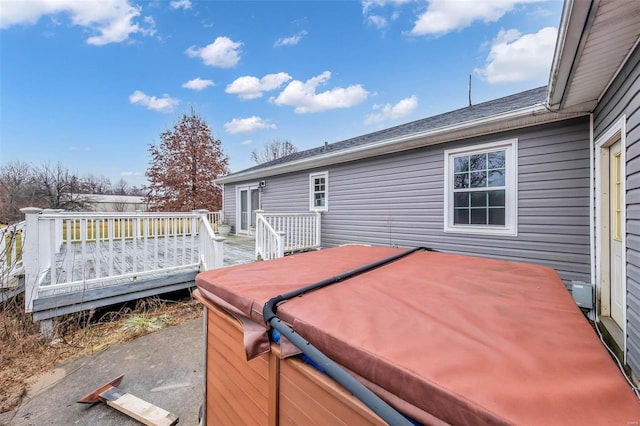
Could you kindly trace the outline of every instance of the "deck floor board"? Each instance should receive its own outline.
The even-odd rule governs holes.
[[[51,270],[47,271],[38,292],[39,297],[64,297],[70,294],[108,287],[120,287],[124,285],[134,285],[138,282],[154,280],[165,278],[170,283],[172,275],[184,274],[185,270],[198,270],[193,265],[198,264],[199,254],[198,236],[188,236],[150,238],[137,240],[114,241],[110,251],[108,243],[62,244],[60,251],[56,256],[54,271],[57,283],[75,283],[70,286],[63,287],[51,285]],[[225,244],[224,266],[250,262],[254,260],[254,252],[253,239],[248,237],[230,237]]]

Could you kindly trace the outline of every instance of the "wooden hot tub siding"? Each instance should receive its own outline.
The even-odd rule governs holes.
[[[384,425],[384,421],[332,379],[296,358],[279,360],[279,347],[273,343],[271,352],[246,362],[242,329],[237,320],[196,294],[196,298],[207,308],[206,379],[206,425],[233,425],[237,424],[254,425],[355,425],[365,424]]]

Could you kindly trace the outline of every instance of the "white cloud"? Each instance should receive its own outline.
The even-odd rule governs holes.
[[[316,93],[317,86],[324,85],[331,78],[331,72],[326,71],[321,74],[311,78],[305,82],[295,80],[289,83],[285,89],[276,97],[270,100],[277,105],[287,105],[295,107],[294,112],[301,113],[316,112],[339,108],[346,108],[351,107],[360,103],[366,99],[369,93],[360,85],[353,85],[345,88],[337,87],[320,93]]]
[[[262,118],[255,116],[250,117],[241,119],[235,118],[231,121],[224,124],[224,127],[228,134],[245,134],[252,133],[258,130],[265,129],[276,129],[277,126]]]
[[[235,42],[228,38],[229,37],[217,37],[214,42],[204,47],[191,46],[184,52],[190,57],[198,57],[202,59],[205,65],[214,66],[224,68],[231,68],[238,64],[240,57],[240,49],[243,43],[239,42]]]
[[[394,105],[389,104],[383,105],[374,105],[373,109],[380,111],[369,115],[365,119],[365,123],[368,124],[376,123],[388,120],[394,120],[406,116],[415,110],[418,104],[418,99],[415,95],[403,99]]]
[[[415,1],[416,0],[362,0],[362,4],[363,14],[367,15],[371,9],[378,7],[383,7],[389,5],[400,6],[400,5]]]
[[[548,76],[553,56],[557,33],[557,29],[553,27],[546,27],[536,33],[522,35],[516,30],[500,31],[493,43],[484,67],[480,69],[475,69],[476,73],[491,83],[504,83],[543,79]]]
[[[307,31],[303,30],[304,31],[301,31],[297,34],[293,36],[282,38],[280,38],[274,42],[274,47],[290,46],[297,45],[302,38],[303,37],[308,34]]]
[[[512,10],[519,4],[539,2],[544,0],[507,0],[473,1],[429,0],[427,10],[421,15],[417,19],[411,33],[415,35],[440,35],[467,27],[476,21],[481,21],[486,23],[496,21],[508,12]]]
[[[170,2],[170,6],[175,9],[177,9],[181,8],[187,10],[185,9],[190,9],[192,8],[192,4],[190,0],[174,0]]]
[[[241,145],[250,145],[254,142],[251,140],[246,140],[242,142],[241,141]]]
[[[372,25],[376,27],[378,29],[382,29],[388,27],[388,23],[387,19],[382,16],[378,15],[371,15],[367,17],[367,22]]]
[[[165,113],[172,112],[175,107],[179,104],[179,100],[172,98],[166,94],[159,98],[147,95],[143,92],[137,89],[134,93],[129,96],[130,103],[143,106],[151,110]]]
[[[152,35],[155,31],[155,22],[145,18],[144,22],[147,26],[142,28],[134,19],[140,16],[141,7],[130,4],[128,0],[83,1],[73,0],[32,0],[28,1],[12,0],[4,0],[0,9],[0,25],[2,29],[21,24],[34,24],[43,16],[57,15],[64,12],[70,16],[72,24],[89,29],[93,34],[85,41],[90,45],[102,45],[121,42],[127,40],[131,34],[139,33],[145,35]]]
[[[140,176],[144,175],[140,172],[126,171],[122,171],[124,172],[120,172],[120,176],[125,177],[130,177]]]
[[[182,85],[183,88],[192,89],[192,90],[201,91],[208,87],[213,86],[216,84],[211,80],[202,79],[198,77],[197,78],[190,80],[183,84]]]
[[[277,89],[283,84],[292,79],[290,75],[283,72],[273,74],[268,74],[260,79],[253,76],[243,76],[235,80],[226,87],[225,92],[231,94],[236,94],[242,99],[253,99],[262,97],[263,92],[271,91]]]

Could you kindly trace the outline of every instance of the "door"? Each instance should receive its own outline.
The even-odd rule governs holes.
[[[609,169],[610,173],[609,182],[610,241],[609,242],[610,251],[609,255],[610,267],[610,291],[611,317],[623,330],[624,316],[624,277],[623,250],[624,222],[623,211],[624,205],[623,168],[620,139],[619,139],[609,147]]]
[[[248,232],[248,220],[249,204],[248,189],[240,189],[240,221],[239,220],[240,225],[239,227],[240,232]]]
[[[255,226],[255,222],[256,218],[255,211],[259,209],[259,200],[260,202],[258,186],[251,185],[251,186],[242,187],[238,189],[238,197],[237,204],[239,207],[237,214],[238,233],[250,233]]]

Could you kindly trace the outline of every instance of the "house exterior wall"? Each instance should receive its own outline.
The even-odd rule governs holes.
[[[627,362],[636,373],[640,376],[640,125],[640,49],[636,48],[621,71],[602,98],[594,112],[594,139],[596,140],[624,115],[626,119],[626,240],[627,310]]]
[[[225,184],[223,190],[223,207],[224,221],[230,224],[232,228],[232,232],[235,232],[235,224],[236,220],[235,216],[236,206],[236,197],[235,190],[236,186],[232,184]]]
[[[589,196],[589,119],[585,117],[552,124],[538,126],[393,154],[273,177],[266,177],[266,187],[262,194],[262,209],[270,212],[309,211],[309,173],[328,171],[328,211],[322,213],[322,247],[329,247],[347,243],[360,243],[406,247],[425,246],[443,251],[538,263],[556,269],[564,280],[590,281]],[[487,236],[444,232],[444,150],[453,148],[518,138],[518,236]],[[235,185],[225,184],[225,197],[229,197]]]

